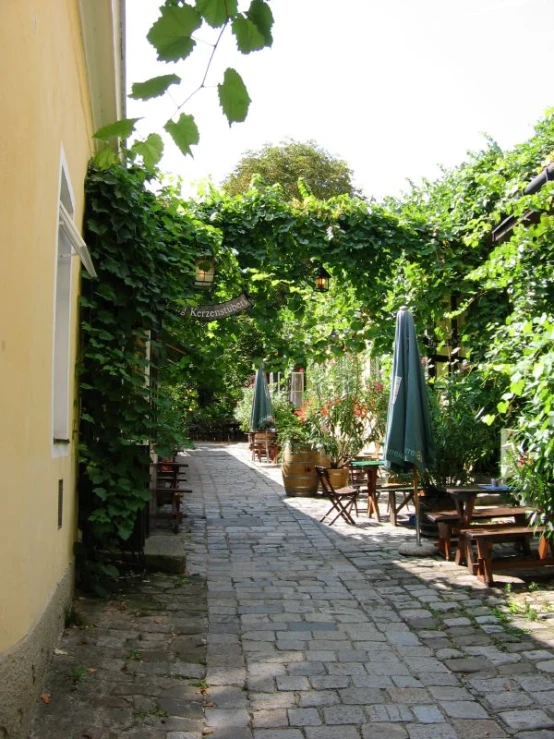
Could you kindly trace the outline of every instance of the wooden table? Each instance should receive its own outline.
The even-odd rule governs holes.
[[[552,555],[552,543],[548,541],[544,535],[544,527],[527,526],[523,524],[515,524],[511,525],[500,525],[485,527],[472,527],[465,532],[465,537],[468,541],[467,551],[471,550],[471,542],[475,542],[477,549],[477,563],[473,570],[474,574],[485,584],[489,586],[494,584],[493,571],[517,568],[532,569],[539,566],[554,565],[554,559]],[[492,550],[495,543],[517,542],[522,546],[522,555],[507,559],[503,558],[493,561]],[[540,534],[536,555],[532,559],[529,544],[529,539],[536,534]]]
[[[450,561],[452,537],[453,532],[459,533],[460,527],[460,516],[456,510],[444,509],[442,510],[432,510],[425,513],[427,519],[435,523],[438,528],[438,552]],[[473,507],[472,523],[490,521],[501,519],[513,518],[517,525],[526,524],[527,516],[533,513],[533,509],[526,506],[511,506],[507,505],[482,508]],[[467,534],[468,528],[463,531]]]
[[[367,493],[368,497],[367,504],[367,514],[369,518],[375,513],[376,520],[380,523],[380,518],[378,505],[377,488],[377,476],[378,468],[384,465],[384,460],[366,459],[368,460],[355,460],[350,462],[349,467],[353,470],[361,470],[366,473],[367,481]]]
[[[524,508],[514,508],[515,524],[495,523],[471,526],[478,496],[510,490],[505,486],[494,488],[489,485],[469,486],[446,488],[447,493],[453,498],[459,518],[458,546],[455,559],[456,564],[466,564],[469,571],[488,585],[493,584],[492,571],[494,567],[492,560],[492,547],[493,543],[519,542],[526,557],[530,554],[529,539],[535,530],[524,522],[529,511]],[[541,537],[539,552],[540,564],[550,564],[552,559],[547,558],[547,549],[545,543]],[[534,566],[527,558],[512,561],[506,564],[507,567],[518,566]],[[475,560],[471,542],[477,543],[477,560]]]
[[[453,498],[456,509],[459,516],[459,524],[460,530],[470,527],[475,503],[477,495],[486,493],[484,489],[478,485],[469,486],[447,487],[446,492]],[[473,564],[472,550],[468,546],[465,538],[460,531],[458,542],[458,546],[456,551],[455,562],[460,565],[467,561],[468,569],[473,569]]]
[[[397,526],[397,516],[400,511],[411,502],[415,505],[414,496],[414,489],[413,484],[403,483],[386,483],[378,488],[379,491],[388,492],[388,509],[391,523],[395,526]],[[403,498],[398,506],[396,502],[396,493],[399,492],[403,494]]]

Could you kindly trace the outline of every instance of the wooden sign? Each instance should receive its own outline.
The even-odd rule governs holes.
[[[221,304],[193,307],[186,310],[194,318],[201,321],[212,321],[221,319],[239,313],[252,307],[252,303],[244,293],[239,296]]]

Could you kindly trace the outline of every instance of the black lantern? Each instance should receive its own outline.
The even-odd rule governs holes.
[[[329,291],[330,279],[330,274],[326,271],[324,267],[320,267],[317,272],[315,276],[315,283],[314,290],[317,292],[324,293]]]
[[[208,253],[197,258],[195,262],[195,287],[208,288],[212,286],[215,278],[215,260],[213,256]]]

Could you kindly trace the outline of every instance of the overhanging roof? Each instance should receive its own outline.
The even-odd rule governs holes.
[[[125,51],[124,47],[125,13],[124,0],[79,0],[79,9],[90,92],[94,131],[125,116]]]
[[[540,213],[531,210],[526,212],[523,216],[518,217],[511,215],[504,219],[492,232],[492,243],[498,243],[508,237],[515,226],[521,223],[530,223],[537,222],[540,218]],[[554,180],[554,162],[545,167],[525,188],[523,195],[530,195],[537,192],[549,181]]]

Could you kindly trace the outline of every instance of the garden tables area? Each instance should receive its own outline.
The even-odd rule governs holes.
[[[378,483],[378,470],[385,464],[383,459],[357,459],[350,462],[349,466],[350,472],[350,477],[352,484],[359,487],[364,483],[367,490],[367,514],[370,519],[374,514],[377,521],[381,521],[378,504],[380,492],[387,493],[387,508],[390,521],[394,526],[398,526],[398,513],[410,503],[414,503],[414,492],[412,484],[404,483]],[[398,503],[397,498],[399,492],[403,499]]]
[[[494,584],[493,571],[541,567],[545,565],[554,565],[554,553],[545,539],[543,529],[530,526],[528,520],[533,511],[531,507],[511,505],[503,501],[491,500],[491,495],[510,491],[506,486],[478,485],[445,488],[454,505],[453,509],[426,512],[426,517],[438,525],[437,549],[447,560],[451,559],[453,534],[457,537],[455,564],[467,567],[468,571],[486,585]],[[414,501],[414,487],[406,483],[390,483],[378,484],[378,470],[385,463],[381,460],[369,459],[360,459],[350,462],[351,482],[359,488],[363,485],[367,490],[367,515],[381,522],[378,503],[380,492],[386,492],[390,524],[397,526],[399,512]],[[538,545],[532,549],[530,544],[532,537],[539,534]],[[508,552],[499,552],[496,545],[511,545]],[[493,558],[493,549],[495,555],[501,554],[508,555]],[[396,499],[399,492],[402,500]]]
[[[510,491],[507,486],[477,484],[445,488],[453,505],[444,510],[427,510],[423,515],[438,527],[437,552],[447,560],[454,558],[456,564],[464,567],[486,585],[494,584],[493,571],[541,567],[545,565],[554,565],[554,555],[544,535],[543,529],[529,525],[528,520],[533,511],[530,507],[513,505],[497,498],[498,494]],[[379,498],[381,493],[386,493],[389,522],[396,527],[399,522],[399,514],[410,505],[415,505],[415,490],[412,482],[382,482],[379,477],[379,469],[385,465],[384,460],[371,458],[359,458],[349,461],[350,484],[349,493],[354,489],[358,493],[367,493],[367,517],[381,524],[384,511],[379,509]],[[349,524],[353,525],[357,522],[352,518],[354,507],[349,505],[346,515],[341,511],[335,510],[339,518],[342,514]],[[531,547],[532,538],[538,534],[540,539]],[[424,495],[423,491],[418,490],[417,495]]]

